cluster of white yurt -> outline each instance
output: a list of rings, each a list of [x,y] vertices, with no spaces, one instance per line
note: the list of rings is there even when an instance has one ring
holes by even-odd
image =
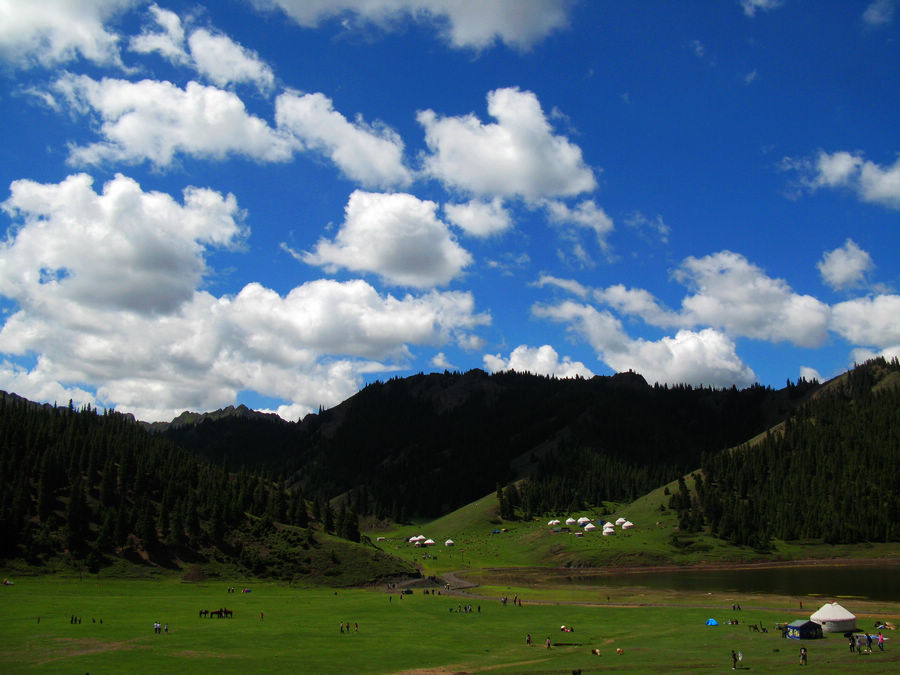
[[[606,522],[603,527],[602,535],[606,536],[615,535],[615,525],[611,522]]]
[[[552,526],[556,526],[561,525],[561,521],[558,519],[551,519],[547,524],[552,527]]]
[[[836,602],[824,603],[824,605],[810,616],[810,620],[821,625],[824,633],[842,633],[856,630],[856,616]]]
[[[424,546],[431,546],[435,545],[435,541],[433,539],[427,538],[423,535],[417,535],[409,538],[407,541],[417,547]]]

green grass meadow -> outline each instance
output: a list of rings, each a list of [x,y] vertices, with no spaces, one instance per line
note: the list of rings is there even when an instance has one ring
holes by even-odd
[[[253,672],[434,672],[567,673],[579,668],[586,672],[717,672],[731,669],[730,650],[743,651],[744,669],[764,673],[796,670],[800,642],[782,639],[771,627],[776,621],[802,618],[795,599],[766,596],[744,599],[739,626],[706,627],[709,616],[723,622],[732,616],[729,597],[618,588],[612,604],[601,600],[605,590],[493,587],[472,589],[480,596],[425,595],[421,590],[402,597],[377,589],[304,589],[271,583],[253,583],[249,594],[227,593],[229,584],[240,589],[244,581],[186,583],[172,576],[153,580],[103,579],[86,576],[82,579],[56,576],[19,578],[14,586],[0,587],[0,630],[3,637],[0,665],[1,672],[120,673]],[[822,672],[891,672],[900,669],[900,645],[890,641],[886,652],[852,656],[841,636],[807,642],[810,665]],[[861,601],[855,608],[864,627],[874,615],[900,623],[899,605]],[[232,608],[233,619],[198,618],[198,609]],[[499,595],[520,592],[525,606],[501,605]],[[760,621],[771,628],[769,634],[750,632],[745,624]],[[169,634],[154,634],[153,621],[168,623]],[[473,613],[457,613],[458,606],[472,603]],[[339,624],[350,622],[351,633],[340,633]],[[560,632],[560,625],[574,626],[573,633]],[[526,647],[525,634],[531,633],[534,645]],[[69,623],[72,615],[81,616],[81,624]],[[543,644],[549,635],[554,646],[547,650]]]

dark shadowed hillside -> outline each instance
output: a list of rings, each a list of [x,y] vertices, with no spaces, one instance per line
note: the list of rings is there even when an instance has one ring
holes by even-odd
[[[476,369],[468,372],[421,375],[371,384],[343,403],[294,425],[245,415],[208,418],[195,425],[174,426],[163,432],[168,438],[206,458],[286,475],[289,484],[300,483],[306,493],[328,499],[347,493],[358,512],[400,518],[442,514],[518,478],[530,477],[524,499],[528,511],[540,511],[574,503],[633,498],[699,465],[703,452],[713,452],[738,444],[776,422],[816,385],[805,383],[778,391],[758,386],[744,390],[649,386],[640,375],[630,373],[587,379],[560,379],[516,373],[488,374]]]

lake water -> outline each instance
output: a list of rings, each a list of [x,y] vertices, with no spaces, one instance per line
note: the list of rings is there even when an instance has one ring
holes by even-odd
[[[745,568],[634,572],[630,573],[603,573],[568,570],[554,572],[554,582],[596,586],[602,595],[601,588],[644,587],[659,590],[703,591],[720,593],[732,592],[736,595],[763,593],[791,596],[820,596],[822,601],[846,598],[862,598],[886,601],[900,601],[900,564],[884,564],[855,565],[808,565],[799,567]],[[546,580],[548,571],[543,569],[540,573]]]
[[[737,594],[768,593],[783,595],[808,596],[822,596],[823,600],[856,597],[887,601],[900,601],[900,565],[887,564],[883,565],[822,566],[787,567],[752,569],[690,570],[670,572],[611,575],[595,579],[592,583],[608,586],[644,586],[649,588],[716,592],[733,592]]]

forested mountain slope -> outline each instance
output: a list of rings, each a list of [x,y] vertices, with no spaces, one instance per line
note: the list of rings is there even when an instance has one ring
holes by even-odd
[[[530,477],[522,502],[527,512],[539,512],[579,503],[631,499],[698,466],[703,452],[713,452],[738,444],[776,422],[817,385],[804,382],[779,391],[757,386],[744,390],[649,386],[640,375],[629,373],[586,379],[562,379],[515,373],[488,374],[477,371],[421,375],[371,384],[340,405],[307,417],[295,426],[248,418],[224,418],[166,430],[165,436],[205,457],[225,458],[232,467],[246,465],[285,476],[289,484],[299,484],[307,494],[329,499],[347,493],[356,511],[403,520],[409,517],[434,517],[463,505],[517,478]]]
[[[672,500],[681,513],[682,528],[690,530],[707,529],[722,539],[765,549],[772,538],[787,540],[819,540],[828,543],[882,542],[900,541],[900,363],[876,358],[831,381],[790,415],[783,424],[752,445],[745,444],[730,452],[705,455],[693,495],[681,490]]]

